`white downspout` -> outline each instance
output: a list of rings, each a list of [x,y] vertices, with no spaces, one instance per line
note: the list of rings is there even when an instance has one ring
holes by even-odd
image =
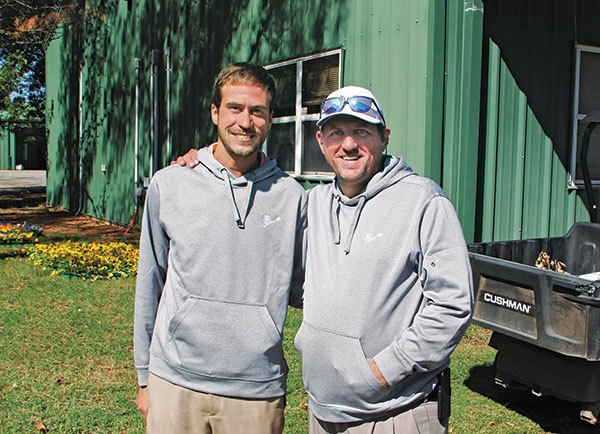
[[[167,46],[165,49],[166,63],[166,115],[167,119],[166,128],[166,152],[165,165],[168,165],[171,159],[171,124],[170,101],[170,78],[171,68],[170,61],[171,47]]]
[[[134,175],[135,197],[135,204],[136,210],[138,207],[138,198],[140,194],[138,190],[139,170],[139,98],[140,76],[140,65],[141,61],[139,57],[134,59],[135,73],[135,111],[134,134],[134,144],[135,154]]]
[[[142,189],[139,186],[139,110],[139,98],[140,76],[140,58],[134,58],[135,76],[135,104],[134,127],[134,177],[133,175],[135,200],[134,210],[132,219],[124,234],[127,234],[132,228],[135,223],[137,217],[139,206],[139,198],[142,193]]]
[[[79,205],[76,214],[77,216],[81,213],[83,205],[83,172],[82,168],[83,164],[83,110],[82,106],[83,102],[83,84],[82,80],[83,74],[83,65],[80,66],[79,81],[79,135],[78,139],[79,143],[78,149],[79,157],[78,165],[79,163]]]

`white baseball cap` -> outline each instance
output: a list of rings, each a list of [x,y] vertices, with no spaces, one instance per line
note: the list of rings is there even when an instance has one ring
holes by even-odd
[[[378,102],[373,94],[368,90],[364,88],[356,86],[346,86],[331,93],[321,104],[320,117],[316,125],[320,127],[330,119],[335,116],[342,115],[347,115],[352,116],[372,124],[377,124],[386,125],[383,113]]]

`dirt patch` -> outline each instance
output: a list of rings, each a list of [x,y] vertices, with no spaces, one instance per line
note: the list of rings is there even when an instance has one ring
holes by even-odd
[[[43,237],[49,240],[59,241],[68,239],[76,241],[121,241],[131,243],[137,243],[139,239],[139,228],[135,227],[128,233],[124,233],[127,228],[87,216],[77,215],[63,208],[47,205],[45,192],[28,191],[0,192],[0,222],[13,224],[26,222],[41,226],[44,230]]]

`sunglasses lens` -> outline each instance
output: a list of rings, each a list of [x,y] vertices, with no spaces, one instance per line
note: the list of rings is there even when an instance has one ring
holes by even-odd
[[[332,98],[324,101],[322,105],[322,113],[326,115],[337,112],[341,109],[344,103],[344,100],[340,98]]]
[[[356,113],[368,113],[368,116],[377,120],[385,126],[385,122],[381,113],[376,103],[372,98],[364,96],[354,96],[347,98],[341,96],[326,99],[321,106],[321,117],[342,112],[345,104],[347,103],[352,111]]]
[[[369,97],[352,97],[348,101],[352,110],[359,113],[363,113],[367,112],[371,109],[372,101]]]

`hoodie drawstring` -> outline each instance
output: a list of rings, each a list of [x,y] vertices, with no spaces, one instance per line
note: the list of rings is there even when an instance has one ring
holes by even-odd
[[[356,207],[350,227],[348,233],[346,246],[344,252],[349,255],[354,235],[358,222],[361,213],[365,203],[366,203],[366,196],[360,196],[359,201]]]
[[[351,250],[351,247],[355,231],[363,208],[366,202],[366,196],[361,195],[355,208],[351,223],[348,232],[346,239],[346,244],[344,248],[344,253],[349,254]],[[341,242],[340,214],[341,210],[341,201],[339,196],[334,196],[335,205],[332,208],[332,215],[334,235],[334,243],[338,246]]]
[[[340,218],[346,223],[352,212],[354,212],[350,224],[347,236],[344,242],[344,246],[343,250],[346,255],[350,253],[355,233],[362,211],[365,206],[367,200],[369,200],[385,189],[395,184],[412,175],[416,175],[403,159],[384,154],[382,162],[382,170],[374,174],[360,194],[351,198],[345,197],[337,179],[329,187],[332,197],[330,223],[333,227],[334,243],[339,246],[342,242],[341,233],[341,225]]]
[[[335,205],[332,208],[332,221],[334,222],[333,226],[334,234],[334,244],[339,245],[341,240],[339,215],[340,211],[340,199],[338,196],[334,196],[333,199],[335,201]]]
[[[240,213],[234,194],[233,190],[233,186],[229,175],[227,169],[221,168],[221,173],[226,181],[226,188],[228,192],[230,199],[232,207],[233,214],[237,224],[238,228],[243,229],[245,228],[245,223],[250,205],[252,199],[253,189],[253,180],[247,180],[248,188],[248,198],[243,218]]]

